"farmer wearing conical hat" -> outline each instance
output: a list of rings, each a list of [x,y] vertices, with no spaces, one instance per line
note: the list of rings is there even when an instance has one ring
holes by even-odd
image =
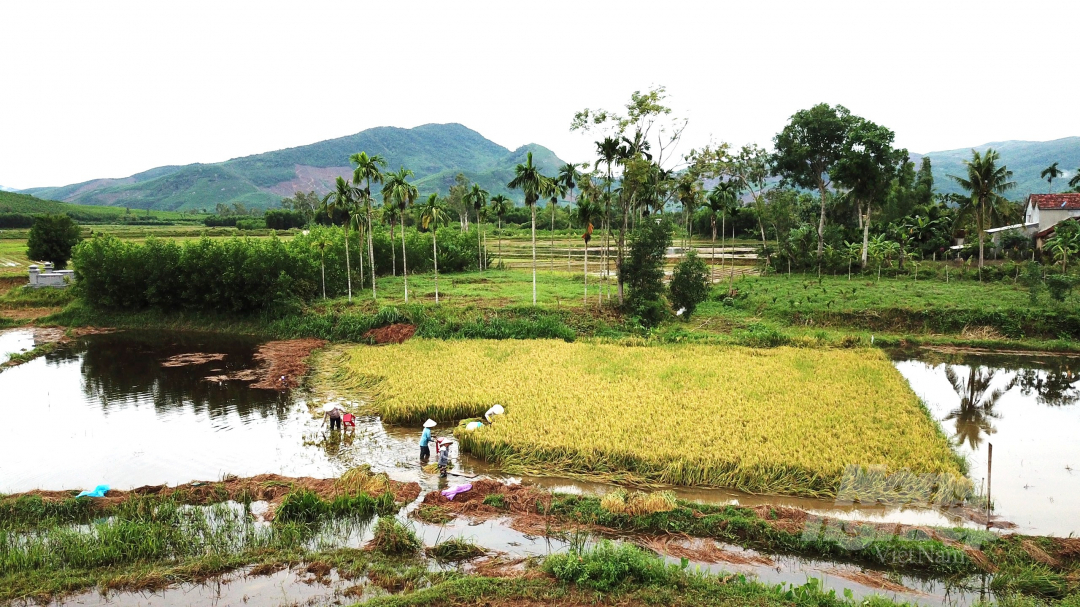
[[[430,458],[430,452],[429,443],[431,439],[431,428],[435,427],[437,424],[434,420],[428,419],[423,425],[424,429],[420,439],[420,458],[421,464],[426,464]]]

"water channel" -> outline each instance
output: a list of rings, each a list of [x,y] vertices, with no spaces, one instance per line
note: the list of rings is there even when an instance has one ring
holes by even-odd
[[[222,379],[229,373],[254,367],[255,339],[209,334],[129,331],[83,337],[46,355],[0,373],[0,494],[36,489],[85,489],[102,483],[121,488],[272,473],[294,476],[331,477],[364,462],[400,481],[419,481],[424,491],[445,487],[447,482],[421,472],[415,463],[418,428],[385,427],[376,416],[360,418],[355,432],[327,434],[302,394],[250,389],[245,381]],[[994,444],[993,497],[998,515],[1016,524],[1020,533],[1067,535],[1080,532],[1080,443],[1074,436],[1080,425],[1080,372],[1073,371],[1080,358],[944,354],[922,351],[894,353],[895,363],[970,464],[972,480],[978,485],[985,479],[987,445]],[[827,516],[935,525],[968,524],[950,514],[929,509],[841,504],[826,500],[750,495],[728,490],[677,488],[682,497],[714,503],[789,505]],[[828,578],[827,586],[867,594],[874,590],[844,578],[843,568],[797,559],[773,558],[771,564],[703,564],[708,568],[749,573],[765,581],[801,583],[809,576]],[[508,553],[531,552],[536,541],[489,520],[490,529],[464,524],[450,532],[470,536],[487,548]],[[457,472],[538,484],[554,490],[598,494],[612,487],[568,479],[510,477],[462,455]],[[915,593],[899,597],[929,604],[967,604],[979,597],[917,580],[901,580]],[[0,332],[0,358],[35,346],[31,330]],[[217,354],[202,363],[168,367],[161,363],[181,354]],[[124,600],[119,604],[179,604],[154,594],[155,601]],[[288,586],[296,575],[282,572],[268,588]],[[196,593],[210,604],[220,604],[221,594],[203,589]],[[446,529],[420,529],[427,543]],[[70,604],[98,604],[92,595],[80,595]],[[227,595],[240,578],[233,577],[218,588]],[[318,596],[340,596],[340,583]]]

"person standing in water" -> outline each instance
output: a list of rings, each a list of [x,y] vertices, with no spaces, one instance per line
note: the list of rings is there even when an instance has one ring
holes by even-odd
[[[325,424],[328,418],[330,422],[330,430],[342,430],[342,409],[338,407],[336,403],[325,405],[323,424]]]
[[[452,440],[447,439],[447,440],[440,443],[438,459],[438,469],[440,478],[447,478],[450,459],[449,451]]]
[[[438,423],[429,418],[423,425],[424,429],[420,439],[420,458],[421,464],[426,464],[430,458],[430,452],[429,443],[432,437],[431,428],[435,427]]]

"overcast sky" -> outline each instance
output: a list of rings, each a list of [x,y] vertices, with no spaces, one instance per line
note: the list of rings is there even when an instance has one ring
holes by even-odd
[[[1045,140],[1080,134],[1076,76],[1080,2],[910,1],[584,2],[250,2],[35,2],[0,1],[0,185],[19,188],[66,184],[98,177],[121,177],[159,165],[217,161],[347,135],[378,125],[409,127],[432,122],[460,122],[510,149],[536,141],[570,161],[591,160],[592,138],[567,130],[574,112],[586,107],[618,109],[634,90],[665,84],[676,113],[690,118],[685,147],[716,140],[767,144],[793,112],[819,102],[838,103],[897,132],[897,144],[919,153],[1010,139]]]

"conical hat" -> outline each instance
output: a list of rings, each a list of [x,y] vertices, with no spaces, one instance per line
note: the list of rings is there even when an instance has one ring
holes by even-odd
[[[437,424],[438,423],[431,419],[428,419],[425,423],[424,421],[423,427],[427,428],[431,428],[436,426]]]

